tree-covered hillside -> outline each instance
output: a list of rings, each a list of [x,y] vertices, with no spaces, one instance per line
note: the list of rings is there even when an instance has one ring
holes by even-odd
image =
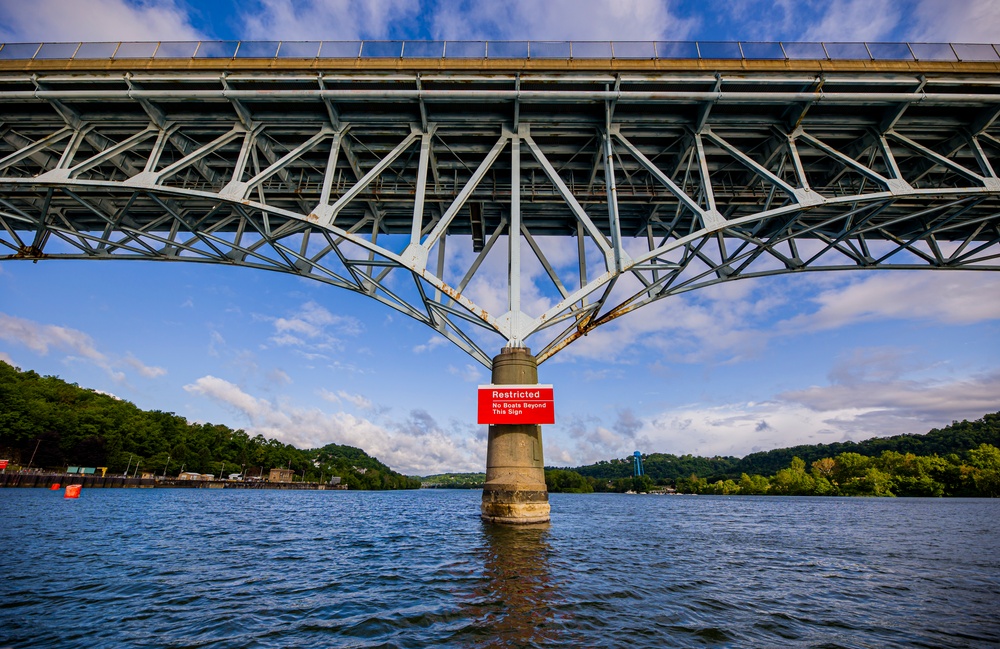
[[[800,458],[793,457],[789,465],[770,476],[743,473],[738,480],[729,479],[710,481],[694,476],[677,480],[676,490],[685,493],[728,495],[891,496],[926,497],[952,496],[1000,498],[1000,448],[986,443],[962,453],[950,453],[944,456],[932,455],[918,455],[887,450],[875,457],[849,452],[819,459],[808,465]]]
[[[695,475],[708,480],[739,479],[742,474],[771,476],[790,465],[794,457],[800,458],[808,466],[819,459],[835,457],[846,452],[872,458],[880,457],[885,451],[922,456],[962,454],[983,444],[1000,447],[1000,411],[974,421],[955,422],[941,429],[934,429],[925,434],[903,435],[881,438],[874,438],[860,442],[840,442],[829,444],[804,445],[756,453],[740,458],[730,456],[707,458],[688,455],[678,456],[670,454],[654,453],[643,456],[644,472],[654,481],[673,483],[677,480]],[[612,481],[632,476],[633,457],[626,457],[575,468],[576,472],[586,477]]]
[[[722,477],[737,478],[743,473],[769,475],[789,466],[793,457],[799,457],[808,465],[819,459],[837,456],[842,453],[853,453],[872,458],[880,456],[886,451],[905,454],[909,453],[919,456],[943,456],[954,453],[963,453],[984,444],[1000,447],[1000,412],[986,415],[979,420],[955,422],[941,429],[933,429],[925,434],[902,435],[872,438],[861,442],[840,442],[828,444],[798,446],[751,454],[741,459]]]
[[[108,468],[110,474],[137,468],[174,476],[182,470],[216,475],[243,472],[251,476],[266,475],[271,468],[293,468],[297,480],[320,481],[338,474],[350,488],[377,489],[418,488],[420,482],[400,475],[359,449],[332,444],[321,449],[303,450],[260,435],[252,436],[224,425],[191,423],[174,413],[142,410],[131,403],[51,377],[17,369],[0,360],[0,456],[17,465],[61,470],[70,465]]]
[[[471,489],[483,488],[487,474],[480,472],[475,473],[452,473],[438,474],[426,476],[420,478],[423,487],[430,488]]]
[[[688,454],[681,456],[659,453],[653,453],[643,456],[644,472],[655,480],[674,480],[692,475],[724,475],[739,459],[734,457],[723,457],[705,458]],[[632,477],[633,473],[633,458],[630,456],[626,458],[614,459],[572,469],[585,477],[607,480],[615,480]]]
[[[402,475],[394,471],[377,459],[370,456],[362,450],[354,447],[331,443],[319,449],[303,451],[315,469],[319,469],[326,476],[336,475],[341,476],[349,489],[414,489],[422,486],[419,479]]]

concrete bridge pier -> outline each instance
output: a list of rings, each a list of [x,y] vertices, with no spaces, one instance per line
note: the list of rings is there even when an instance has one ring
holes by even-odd
[[[534,424],[489,425],[486,480],[483,491],[481,510],[482,518],[485,522],[509,525],[544,523],[550,520],[550,508],[544,474],[544,466],[540,425]],[[527,347],[504,348],[493,360],[492,383],[498,385],[533,385],[538,383],[537,362]]]

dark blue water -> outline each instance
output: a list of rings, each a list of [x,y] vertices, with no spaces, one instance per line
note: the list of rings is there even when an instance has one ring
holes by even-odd
[[[396,493],[85,489],[80,500],[64,500],[61,493],[34,489],[0,489],[0,647],[770,647],[1000,647],[1000,500],[849,499],[552,495],[552,524],[528,529],[492,528],[479,522],[479,491],[428,491]]]

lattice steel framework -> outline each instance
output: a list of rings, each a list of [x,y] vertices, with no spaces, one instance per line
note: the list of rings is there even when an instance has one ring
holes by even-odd
[[[1000,77],[998,64],[928,63],[737,62],[479,61],[469,66],[436,59],[277,61],[0,61],[0,251],[6,259],[130,259],[214,263],[292,273],[369,296],[432,327],[487,366],[496,347],[531,342],[541,363],[577,338],[620,315],[667,296],[741,278],[820,270],[905,268],[1000,270],[1000,180],[994,170],[1000,150]]]

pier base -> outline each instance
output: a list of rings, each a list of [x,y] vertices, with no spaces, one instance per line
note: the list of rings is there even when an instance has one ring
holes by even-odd
[[[481,515],[485,522],[516,525],[549,522],[550,510],[545,479],[540,425],[534,424],[489,425],[486,480],[482,496]],[[527,348],[505,348],[493,360],[492,383],[496,385],[533,385],[538,383],[536,359]]]

